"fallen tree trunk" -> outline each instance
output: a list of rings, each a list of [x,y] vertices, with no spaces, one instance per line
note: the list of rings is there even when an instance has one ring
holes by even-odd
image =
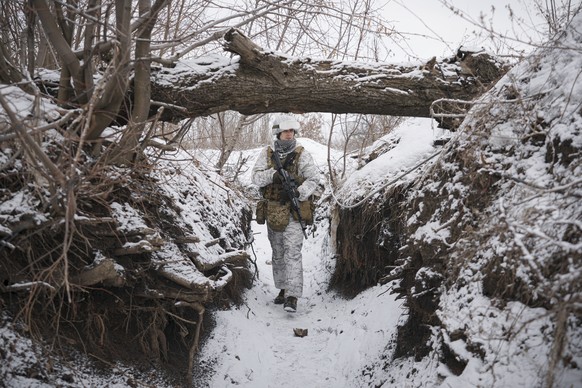
[[[444,98],[462,100],[472,100],[486,91],[508,69],[494,58],[484,53],[459,52],[453,59],[438,61],[434,58],[426,64],[412,65],[400,65],[381,63],[346,62],[287,57],[281,54],[265,51],[237,30],[231,30],[225,37],[225,49],[238,56],[232,59],[216,56],[196,59],[192,62],[180,63],[175,69],[158,69],[152,77],[152,99],[165,107],[162,119],[174,121],[188,117],[202,116],[227,110],[234,110],[247,115],[272,112],[319,112],[376,114],[400,116],[430,117],[430,106],[436,100]]]

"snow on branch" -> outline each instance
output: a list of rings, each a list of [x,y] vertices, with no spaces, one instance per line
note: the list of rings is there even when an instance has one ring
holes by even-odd
[[[11,285],[3,286],[3,288],[6,292],[24,291],[29,290],[35,287],[39,287],[46,288],[54,292],[56,291],[55,287],[48,283],[43,281],[33,281],[29,282],[16,283]]]

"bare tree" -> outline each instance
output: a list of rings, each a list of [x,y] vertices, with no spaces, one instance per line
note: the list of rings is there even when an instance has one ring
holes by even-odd
[[[320,143],[324,143],[325,141],[322,132],[322,128],[324,125],[324,121],[322,115],[318,113],[314,114],[307,115],[299,120],[301,129],[300,132],[300,136],[308,138]]]
[[[258,119],[258,117],[252,117],[241,115],[239,115],[235,125],[230,128],[225,119],[225,114],[223,113],[217,115],[219,120],[221,142],[220,153],[216,166],[217,170],[221,171],[229,158],[237,143],[240,139],[243,132],[243,128],[247,126]]]

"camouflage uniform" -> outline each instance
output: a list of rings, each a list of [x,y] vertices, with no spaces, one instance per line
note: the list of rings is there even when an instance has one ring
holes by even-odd
[[[285,290],[286,296],[302,297],[303,283],[302,254],[303,234],[300,223],[291,214],[290,202],[285,202],[285,195],[281,184],[273,181],[275,171],[274,164],[270,157],[272,153],[272,146],[264,148],[259,155],[252,171],[252,182],[259,187],[267,201],[267,220],[268,236],[272,249],[272,264],[274,281],[276,288]],[[299,202],[307,201],[319,184],[320,174],[311,155],[298,144],[295,149],[296,155],[292,163],[284,168],[296,179],[297,187]]]

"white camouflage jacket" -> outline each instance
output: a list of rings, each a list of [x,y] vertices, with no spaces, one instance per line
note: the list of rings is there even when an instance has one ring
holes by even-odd
[[[299,193],[298,200],[303,201],[307,200],[309,196],[313,194],[320,182],[320,173],[315,163],[311,154],[304,149],[298,160],[298,174],[306,180],[297,188]],[[262,149],[253,168],[251,177],[252,183],[260,187],[267,186],[273,182],[273,176],[276,170],[269,167],[268,158],[268,149],[273,147],[268,146]],[[297,141],[296,148],[301,145]]]

